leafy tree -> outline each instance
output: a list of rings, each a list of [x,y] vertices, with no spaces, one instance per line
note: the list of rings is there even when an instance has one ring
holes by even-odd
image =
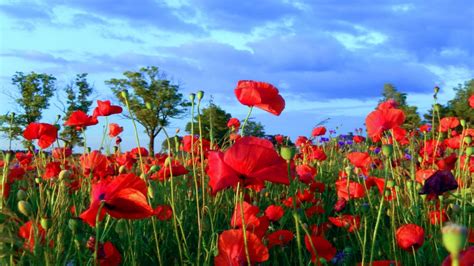
[[[12,116],[12,113],[0,116],[0,131],[8,135],[9,138],[16,139],[21,135],[24,127],[33,122],[39,121],[42,117],[42,112],[49,107],[49,99],[53,96],[55,89],[55,84],[56,78],[51,75],[45,74],[40,74],[33,72],[29,74],[25,74],[21,72],[17,72],[12,78],[12,84],[16,86],[18,94],[19,95],[13,96],[20,110],[16,114]]]
[[[129,114],[125,114],[126,118],[133,119],[144,127],[146,133],[149,138],[148,148],[150,153],[154,153],[154,143],[156,136],[160,133],[162,129],[170,124],[170,119],[181,118],[186,112],[186,108],[190,104],[184,100],[182,95],[179,91],[179,86],[170,82],[162,72],[159,71],[158,67],[153,66],[141,68],[138,72],[127,71],[122,74],[127,78],[121,79],[113,79],[106,81],[122,105],[126,106],[126,100],[120,95],[124,91],[128,91],[128,101],[133,117]]]
[[[456,92],[455,96],[452,100],[448,101],[447,105],[450,111],[451,115],[458,117],[459,119],[463,119],[472,125],[474,122],[474,112],[469,105],[468,100],[470,96],[474,94],[474,79],[465,82],[464,85],[459,84],[457,88],[453,88]]]
[[[247,136],[264,137],[265,135],[265,129],[262,123],[254,121],[253,121],[251,117],[247,122],[247,123],[244,129],[244,135]]]
[[[212,103],[206,108],[203,108],[200,115],[202,128],[203,138],[210,140],[211,119],[212,117],[212,132],[213,138],[218,141],[225,137],[226,134],[228,134],[229,130],[227,127],[227,122],[232,116],[220,107]],[[198,121],[199,116],[194,117],[194,133],[199,134]],[[191,122],[188,122],[185,129],[186,132],[191,133]]]
[[[404,111],[406,118],[403,127],[407,129],[412,129],[416,128],[420,125],[421,119],[417,111],[417,107],[408,105],[406,101],[407,95],[406,93],[399,92],[392,84],[388,83],[384,85],[382,96],[384,97],[379,101],[382,102],[391,99],[395,100],[398,104],[398,108]]]
[[[433,129],[434,128],[438,128],[438,116],[439,114],[439,119],[452,115],[452,112],[448,106],[446,105],[441,104],[437,103],[438,104],[433,104],[431,108],[423,116],[423,122],[426,123],[431,124]],[[433,120],[433,112],[436,107],[437,109],[435,113],[434,118]]]
[[[67,108],[65,111],[65,116],[63,120],[66,121],[73,111],[79,110],[88,113],[92,104],[92,102],[89,98],[93,91],[93,87],[88,83],[87,78],[87,73],[83,73],[81,74],[77,74],[75,81],[67,86],[65,89],[67,100]],[[73,127],[65,127],[61,134],[62,139],[67,142],[70,147],[72,147],[76,145],[83,146],[83,138],[81,134]]]

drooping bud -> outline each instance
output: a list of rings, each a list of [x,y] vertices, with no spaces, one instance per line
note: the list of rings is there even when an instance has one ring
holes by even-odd
[[[196,95],[194,93],[190,93],[189,98],[190,101],[193,102],[194,102]]]
[[[46,230],[48,230],[51,226],[51,219],[50,219],[43,217],[42,219],[41,217],[40,223],[42,227]]]
[[[471,156],[474,154],[474,147],[467,147],[466,150],[466,155],[470,157]]]
[[[120,94],[123,99],[128,99],[128,91],[126,90],[122,90]]]
[[[145,105],[148,110],[152,110],[152,106],[150,102],[146,102]]]
[[[198,91],[196,95],[199,102],[200,101],[201,101],[204,95],[204,92],[202,91]]]
[[[461,119],[460,122],[461,125],[464,129],[466,126],[466,120],[465,119]]]
[[[31,205],[27,202],[23,200],[22,200],[18,202],[18,210],[24,215],[28,217],[31,216],[32,212]]]

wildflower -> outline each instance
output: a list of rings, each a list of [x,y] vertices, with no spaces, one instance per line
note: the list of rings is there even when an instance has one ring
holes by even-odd
[[[398,246],[404,250],[410,252],[412,251],[412,249],[416,250],[422,246],[424,242],[424,232],[423,228],[415,224],[405,224],[397,229],[395,236]]]
[[[57,137],[58,128],[56,126],[45,123],[30,123],[26,128],[23,133],[23,137],[28,140],[38,139],[38,146],[43,149],[45,149],[52,145],[56,141]]]
[[[247,80],[240,80],[235,90],[235,94],[240,103],[252,107],[254,106],[278,116],[282,112],[285,107],[285,101],[279,93],[278,89],[272,85],[268,83],[264,82],[253,81]]]

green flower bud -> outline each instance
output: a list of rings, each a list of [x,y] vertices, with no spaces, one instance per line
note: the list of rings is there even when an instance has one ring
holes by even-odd
[[[439,112],[441,107],[440,106],[439,104],[435,104],[433,108],[435,110],[433,111]]]
[[[152,185],[148,186],[148,196],[153,199],[154,197],[154,190],[152,186],[150,186]]]
[[[196,95],[199,102],[200,100],[201,102],[201,100],[204,96],[204,92],[202,91],[198,91]]]
[[[461,125],[464,129],[466,126],[466,120],[465,119],[461,119],[460,122]]]
[[[59,174],[58,179],[61,180],[67,179],[71,176],[71,172],[68,170],[62,170]]]
[[[387,188],[391,188],[395,186],[395,181],[393,179],[389,179],[388,181],[387,179]]]
[[[468,144],[468,145],[472,143],[472,137],[470,136],[465,136],[463,140],[464,140],[464,143]]]
[[[124,90],[120,92],[121,97],[125,99],[128,99],[128,91],[126,90]]]
[[[28,217],[32,215],[32,210],[31,205],[27,202],[23,200],[22,200],[18,202],[18,210],[24,215]]]
[[[408,189],[411,189],[413,185],[413,181],[412,180],[408,180],[405,182]]]
[[[295,156],[296,152],[295,147],[291,146],[282,146],[280,150],[280,153],[281,157],[287,161],[290,161]]]
[[[466,155],[468,156],[472,156],[474,153],[474,147],[467,147],[466,150]]]
[[[41,183],[41,179],[37,177],[37,178],[34,179],[36,184],[40,184]]]
[[[69,229],[74,232],[76,232],[79,226],[79,224],[78,219],[76,219],[72,218],[74,219],[69,219],[68,224]]]
[[[434,93],[437,94],[438,94],[438,93],[440,89],[437,85],[435,88],[434,86]]]
[[[40,223],[42,227],[46,230],[48,230],[51,226],[51,219],[45,218],[41,218]]]
[[[384,195],[385,197],[389,197],[391,195],[391,191],[389,190],[385,190]]]
[[[393,153],[393,146],[390,144],[386,144],[382,146],[382,152],[385,156],[390,157]]]
[[[151,166],[149,172],[148,170],[148,174],[152,174],[160,170],[160,167],[156,165],[152,165],[154,166]]]
[[[190,93],[189,98],[190,101],[193,102],[194,102],[196,95],[194,93]]]
[[[446,249],[450,252],[453,257],[457,257],[457,256],[463,248],[464,245],[466,241],[467,231],[465,227],[456,224],[450,223],[449,223],[442,228],[442,235],[443,243]]]
[[[17,191],[17,198],[19,201],[26,200],[27,196],[27,194],[23,189],[22,191],[21,189]]]
[[[126,172],[126,168],[125,165],[123,165],[119,167],[119,174],[122,174]]]

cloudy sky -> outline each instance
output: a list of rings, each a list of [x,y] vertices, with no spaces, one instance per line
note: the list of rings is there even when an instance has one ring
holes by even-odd
[[[58,88],[63,88],[78,73],[89,72],[89,79],[97,90],[96,99],[114,99],[104,80],[121,77],[124,71],[151,65],[159,66],[175,82],[181,84],[183,95],[198,90],[206,90],[206,100],[212,95],[215,102],[237,117],[243,118],[247,110],[236,101],[233,90],[239,79],[252,79],[270,82],[279,88],[287,103],[286,109],[279,118],[257,110],[253,116],[265,124],[268,133],[283,133],[293,137],[308,134],[313,126],[329,117],[328,127],[337,128],[342,133],[362,126],[366,114],[375,106],[384,83],[391,82],[400,90],[409,94],[408,102],[418,106],[422,113],[432,104],[432,87],[441,86],[441,102],[449,100],[456,85],[474,77],[474,3],[470,0],[369,1],[365,0],[332,1],[324,0],[260,0],[256,1],[188,0],[165,1],[151,0],[67,0],[19,1],[1,0],[0,5],[0,91],[12,91],[11,78],[16,71],[50,73],[58,78]],[[11,99],[2,94],[0,98],[0,114],[15,109]],[[59,109],[54,102],[44,118],[45,122],[52,122]],[[128,122],[115,118],[126,126],[125,143],[132,132]],[[182,127],[184,122],[174,121],[172,127]],[[92,129],[92,139],[97,136]]]

